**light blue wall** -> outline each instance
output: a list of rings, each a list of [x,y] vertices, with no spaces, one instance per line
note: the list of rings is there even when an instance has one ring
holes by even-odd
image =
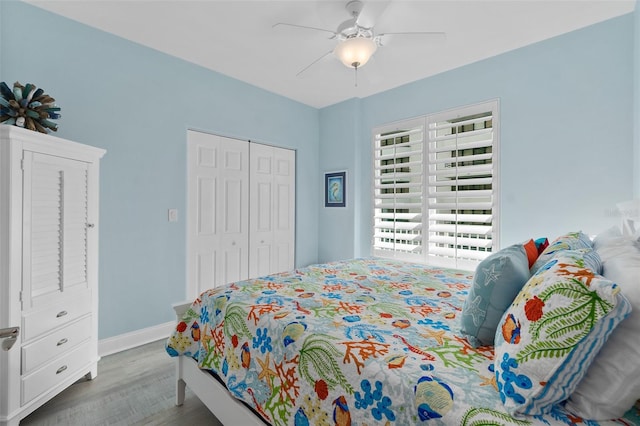
[[[319,200],[316,192],[305,189],[319,187],[318,155],[319,111],[265,91],[20,2],[1,0],[0,5],[1,28],[0,81],[34,83],[55,98],[62,109],[63,118],[59,122],[58,136],[107,149],[101,171],[99,321],[99,338],[103,339],[173,320],[170,304],[185,299],[186,129],[194,129],[263,142],[297,150],[297,208],[296,265],[305,265],[317,261]],[[179,208],[180,220],[176,223],[167,222],[168,208]]]
[[[533,237],[546,236],[553,238],[567,231],[579,229],[594,234],[616,222],[615,203],[629,199],[633,192],[633,78],[633,15],[621,17],[422,80],[360,100],[361,111],[350,113],[361,118],[360,135],[352,141],[353,149],[345,139],[342,145],[348,157],[355,147],[355,160],[346,167],[351,174],[359,177],[354,190],[360,214],[345,218],[342,223],[331,222],[336,229],[346,229],[355,221],[357,231],[333,235],[332,245],[342,247],[354,246],[354,252],[344,257],[368,255],[370,251],[371,229],[372,154],[371,129],[382,124],[498,98],[500,102],[500,176],[501,246]],[[333,147],[325,135],[341,134],[334,120],[321,120],[320,156],[327,147]],[[343,104],[323,108],[320,117],[329,117],[343,109]],[[354,124],[345,122],[343,135],[351,132]],[[327,212],[321,211],[320,222],[325,224]],[[325,126],[333,126],[330,132],[325,132]],[[326,244],[321,233],[320,245]]]
[[[640,199],[640,0],[637,0],[636,3],[634,13],[634,27],[635,31],[634,36],[634,57],[635,61],[634,72],[634,118],[635,129],[634,132],[635,136],[634,151],[634,196],[636,199]]]
[[[318,253],[319,261],[324,262],[352,257],[354,252],[354,238],[344,239],[344,235],[353,236],[355,228],[354,218],[359,216],[355,212],[358,206],[354,191],[359,176],[353,172],[352,165],[356,162],[354,141],[359,136],[360,110],[360,99],[352,99],[320,111],[320,137],[322,144],[320,150],[319,165],[322,176],[327,172],[341,171],[346,170],[346,207],[322,207],[319,223],[319,231],[320,235]],[[322,181],[319,193],[324,193],[324,181]]]

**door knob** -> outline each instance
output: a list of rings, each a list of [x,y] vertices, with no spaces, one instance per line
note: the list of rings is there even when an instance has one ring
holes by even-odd
[[[19,333],[19,327],[12,327],[0,329],[0,340],[2,340],[1,348],[6,351],[10,350],[17,340]]]

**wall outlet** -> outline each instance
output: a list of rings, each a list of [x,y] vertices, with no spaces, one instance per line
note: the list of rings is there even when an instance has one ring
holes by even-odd
[[[168,221],[171,222],[177,222],[178,220],[178,210],[176,209],[169,209],[168,212]]]

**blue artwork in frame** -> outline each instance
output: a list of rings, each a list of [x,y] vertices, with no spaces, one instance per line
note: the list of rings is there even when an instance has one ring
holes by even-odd
[[[325,173],[325,207],[346,207],[346,172],[341,172]]]

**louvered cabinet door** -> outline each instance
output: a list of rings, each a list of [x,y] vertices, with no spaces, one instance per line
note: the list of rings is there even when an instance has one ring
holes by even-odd
[[[66,295],[76,294],[88,290],[87,251],[88,228],[92,227],[88,215],[88,174],[89,163],[40,153],[25,151],[23,158],[23,286],[22,293],[23,309],[33,308]]]

